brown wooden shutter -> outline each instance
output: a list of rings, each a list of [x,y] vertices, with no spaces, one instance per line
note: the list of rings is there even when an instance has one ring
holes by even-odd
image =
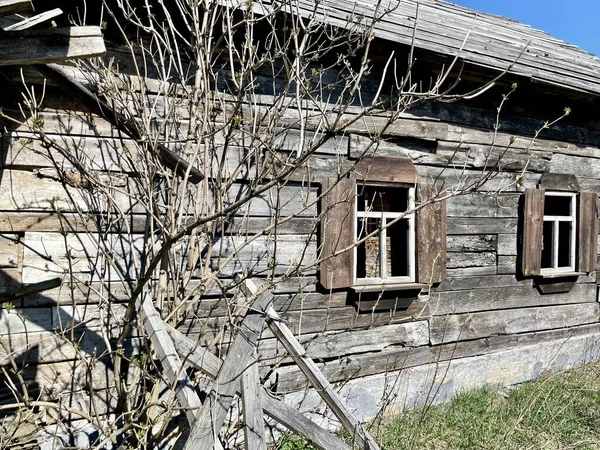
[[[591,272],[595,270],[597,259],[598,220],[597,195],[592,192],[580,192],[579,197],[578,232],[578,266],[577,270],[581,272]]]
[[[320,283],[327,289],[348,288],[354,283],[354,250],[353,246],[355,242],[355,205],[356,179],[327,179],[323,184],[323,192],[332,189],[323,196],[321,204],[325,214],[321,224],[322,258],[324,258],[320,265]],[[349,249],[335,256],[330,256],[343,249]]]
[[[446,275],[446,200],[440,200],[422,207],[417,213],[416,236],[418,279],[420,283],[433,284],[443,281]],[[433,185],[429,184],[421,184],[417,186],[417,194],[418,204],[431,199],[435,195]]]
[[[543,227],[544,201],[545,189],[525,189],[524,211],[523,216],[524,220],[523,225],[522,254],[522,274],[526,276],[540,275],[541,271],[542,237]]]

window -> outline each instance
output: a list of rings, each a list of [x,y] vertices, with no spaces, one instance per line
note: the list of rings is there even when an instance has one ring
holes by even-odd
[[[541,267],[541,274],[575,272],[576,256],[576,193],[546,192],[544,200],[544,210],[542,236]]]
[[[564,190],[527,189],[525,193],[521,258],[523,275],[549,277],[592,272],[596,269],[597,249],[598,221],[597,194],[589,192],[579,192]],[[569,183],[569,189],[576,187]],[[553,180],[558,174],[553,174]]]
[[[441,282],[445,278],[446,264],[446,218],[445,201],[427,202],[435,194],[432,185],[418,182],[418,176],[411,159],[395,157],[378,157],[359,162],[350,177],[341,179],[327,179],[322,183],[323,195],[321,203],[323,218],[321,225],[321,249],[320,282],[323,287],[330,289],[350,288],[363,290],[418,289],[418,284],[433,284]],[[423,202],[427,204],[413,213],[413,206]]]
[[[400,283],[415,282],[415,238],[415,217],[412,211],[414,207],[414,187],[358,185],[357,190],[356,213],[356,221],[355,225],[357,245],[355,249],[355,284],[381,284],[385,282]]]

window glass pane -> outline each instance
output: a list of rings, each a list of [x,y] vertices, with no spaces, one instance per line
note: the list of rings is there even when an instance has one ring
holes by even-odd
[[[357,246],[357,269],[356,278],[379,278],[380,276],[380,235],[376,234],[368,238]],[[360,240],[369,234],[379,229],[381,220],[374,218],[358,219],[358,239]]]
[[[548,221],[543,222],[542,248],[541,268],[553,268],[552,250],[554,239],[553,241],[553,236],[554,222]]]
[[[403,276],[409,276],[409,220],[403,219],[388,227],[387,232],[387,274],[394,277]]]
[[[358,211],[389,212],[405,212],[408,208],[409,188],[398,188],[371,186],[358,186],[358,200],[357,207]]]
[[[569,196],[558,196],[546,195],[544,203],[544,216],[571,216],[571,203],[573,198]]]
[[[558,233],[558,267],[569,267],[571,264],[571,222],[559,222]]]

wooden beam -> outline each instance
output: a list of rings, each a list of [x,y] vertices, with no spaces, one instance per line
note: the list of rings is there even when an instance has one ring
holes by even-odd
[[[282,401],[275,398],[262,386],[260,390],[262,406],[265,414],[295,433],[306,436],[313,445],[322,450],[350,450],[349,446],[332,434],[320,427],[293,408],[289,406]],[[182,359],[208,376],[215,378],[223,362],[222,360],[181,333],[168,325],[164,325],[175,343],[177,351]]]
[[[148,298],[138,302],[137,308],[141,316],[144,327],[152,345],[158,356],[165,375],[168,381],[174,388],[176,397],[182,408],[184,408],[188,421],[191,425],[195,421],[197,412],[202,404],[185,370],[172,339],[166,330],[165,325],[160,316]]]
[[[379,447],[374,439],[364,428],[360,422],[348,408],[326,378],[320,371],[301,345],[273,308],[269,305],[265,310],[267,317],[267,324],[277,339],[282,343],[286,350],[311,383],[316,391],[338,419],[342,425],[351,436],[353,440],[358,441],[364,450],[379,450]],[[240,283],[240,288],[245,295],[250,296],[255,295],[259,290],[251,280],[247,279]]]
[[[4,28],[4,31],[13,31],[24,30],[44,22],[58,16],[64,12],[59,8],[54,9],[50,10],[26,19],[17,23],[8,26]]]
[[[73,78],[71,74],[56,64],[38,65],[37,67],[43,75],[53,80],[74,98],[88,108],[94,113],[110,123],[116,128],[131,138],[138,141],[142,141],[142,134],[135,122],[116,112],[110,105],[90,91],[88,88]],[[162,144],[156,143],[156,149],[163,164],[169,168],[182,178],[188,175],[188,180],[194,183],[198,183],[204,179],[204,175],[199,170],[192,166],[185,160]]]
[[[74,27],[45,30],[32,30],[23,32],[11,31],[3,33],[0,37],[0,66],[34,64],[44,64],[74,59],[105,55],[106,51],[100,28],[93,26],[85,27]]]
[[[3,16],[20,13],[31,11],[33,10],[33,6],[31,0],[0,0],[0,16]]]
[[[266,310],[272,298],[271,293],[264,293],[255,300],[249,309],[249,313],[245,317],[222,365],[202,408],[199,412],[198,418],[192,427],[184,449],[188,450],[205,449],[212,449],[216,441],[215,437],[223,425],[240,384],[240,378],[246,369],[257,363],[252,357],[254,353],[259,336],[265,323],[264,315],[262,311]]]
[[[252,364],[242,375],[241,386],[242,384],[242,398],[243,406],[244,428],[245,446],[246,450],[266,450],[265,433],[261,395],[261,385],[258,364]],[[253,357],[254,361],[259,358],[255,347]]]

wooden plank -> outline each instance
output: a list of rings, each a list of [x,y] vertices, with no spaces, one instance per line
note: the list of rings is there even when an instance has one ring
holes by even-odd
[[[320,270],[320,284],[327,289],[346,288],[354,284],[355,257],[354,253],[355,233],[355,221],[356,179],[327,179],[323,184],[322,210],[326,213],[321,223],[321,232],[322,248]]]
[[[39,178],[31,172],[16,170],[3,170],[0,180],[0,209],[9,212],[25,211],[38,212],[42,211],[54,212],[58,209],[68,212],[74,212],[79,208],[83,211],[96,211],[109,209],[103,203],[104,197],[97,193],[93,194],[88,190],[65,187],[60,182],[45,178]],[[121,210],[136,212],[143,211],[139,204],[139,199],[135,198],[139,190],[136,183],[128,182],[128,188],[111,193],[115,204]]]
[[[86,26],[84,27],[77,27],[29,31],[11,31],[4,33],[0,42],[0,66],[8,65],[45,64],[73,59],[94,57],[104,55],[106,51],[100,28],[95,26]]]
[[[447,252],[491,252],[496,251],[498,237],[495,235],[451,235],[447,237]]]
[[[447,254],[447,267],[450,269],[473,267],[479,267],[496,266],[496,252],[462,252],[450,253]]]
[[[391,347],[380,352],[374,353],[357,354],[319,364],[319,368],[331,382],[345,382],[350,379],[392,372],[418,366],[446,361],[452,361],[482,355],[487,355],[491,358],[495,358],[497,352],[553,341],[560,342],[566,342],[575,337],[587,334],[594,336],[600,329],[598,323],[578,327],[535,332],[515,335],[501,335],[488,337],[471,341],[466,341],[432,347],[422,347],[414,349],[407,349],[400,347]],[[293,366],[286,366],[276,369],[277,390],[282,393],[302,390],[308,387],[307,380],[299,369]]]
[[[541,295],[534,289],[527,285],[508,287],[492,287],[473,290],[465,290],[431,293],[429,297],[429,304],[424,312],[425,316],[434,315],[461,314],[463,313],[538,306],[595,302],[595,284],[576,284],[570,292],[552,296]]]
[[[144,328],[151,343],[158,356],[163,372],[169,383],[175,391],[176,398],[184,410],[190,426],[195,423],[197,413],[202,406],[202,403],[194,389],[193,385],[185,370],[172,339],[169,335],[159,314],[154,307],[147,295],[144,299],[138,299],[136,306],[141,317]],[[195,442],[191,437],[190,442]]]
[[[243,372],[241,380],[244,427],[245,447],[248,450],[266,450],[265,433],[265,429],[263,417],[263,408],[261,398],[261,383],[257,364],[255,363]],[[257,361],[259,359],[254,348],[253,360]]]
[[[520,194],[509,194],[487,195],[480,193],[469,194],[452,197],[447,200],[447,211],[448,217],[454,217],[463,218],[467,217],[516,218],[518,217],[518,206]]]
[[[527,189],[525,193],[523,235],[522,252],[522,273],[526,276],[539,275],[541,270],[542,237],[543,225],[543,217],[545,194],[545,189]]]
[[[261,402],[265,413],[275,420],[294,432],[305,436],[318,448],[322,450],[349,450],[348,446],[341,440],[321,428],[294,409],[288,406],[282,401],[275,399],[262,386],[261,391]],[[168,331],[176,343],[177,350],[182,358],[187,362],[210,377],[216,377],[222,364],[221,360],[173,328],[167,326]]]
[[[451,269],[447,269],[447,277],[462,277],[464,278],[469,277],[479,277],[489,275],[497,275],[497,270],[496,266],[487,266],[485,267],[468,267]]]
[[[379,449],[373,437],[363,428],[361,424],[345,405],[339,396],[327,380],[318,370],[315,364],[307,355],[303,348],[272,307],[269,306],[266,310],[268,326],[276,337],[280,340],[288,352],[319,394],[323,400],[327,404],[349,434],[352,440],[356,440],[366,449],[375,450]],[[253,295],[259,290],[251,280],[246,279],[241,285],[241,289],[247,295]]]
[[[27,29],[44,22],[56,17],[62,14],[62,10],[60,8],[56,8],[28,18],[19,22],[8,26],[4,28],[4,31],[16,31],[23,30]]]
[[[518,221],[516,218],[476,218],[454,217],[447,219],[448,233],[449,235],[456,234],[483,234],[516,233]]]
[[[5,16],[13,14],[23,13],[28,12],[33,10],[33,6],[31,0],[0,0],[0,16]]]
[[[61,85],[67,92],[100,117],[131,138],[139,142],[143,140],[141,132],[136,125],[123,116],[114,111],[106,102],[99,98],[86,87],[73,78],[71,74],[56,64],[39,66],[41,72]],[[156,143],[155,147],[163,164],[168,167],[181,177],[193,183],[198,183],[205,177],[196,167],[191,167],[189,163],[176,153],[169,149],[164,144]]]
[[[440,292],[458,290],[482,289],[501,287],[512,287],[519,286],[532,288],[533,283],[531,279],[519,280],[515,277],[511,275],[494,275],[490,276],[485,276],[465,278],[454,278],[448,277],[445,281],[440,284],[434,292]]]
[[[442,199],[436,199],[437,192],[432,183],[422,183],[417,186],[417,199],[421,207],[416,214],[416,232],[417,240],[416,244],[417,258],[418,282],[430,285],[441,282],[445,278],[447,266],[446,250],[447,244],[446,201]]]
[[[252,360],[253,352],[265,321],[264,316],[257,311],[265,311],[272,298],[271,293],[262,293],[253,303],[239,328],[236,336],[229,349],[227,358],[220,367],[219,371],[201,410],[199,411],[197,420],[192,424],[189,436],[183,448],[191,450],[201,449],[208,449],[213,447],[215,438],[224,423],[228,411],[234,399],[234,395],[238,389],[240,377],[245,370],[257,362]]]
[[[441,316],[435,316],[431,318],[431,344],[435,345],[452,342],[475,339],[496,335],[505,335],[578,326],[598,322],[598,303],[586,303],[534,308],[523,308],[512,310],[503,310],[500,315],[497,311]]]

